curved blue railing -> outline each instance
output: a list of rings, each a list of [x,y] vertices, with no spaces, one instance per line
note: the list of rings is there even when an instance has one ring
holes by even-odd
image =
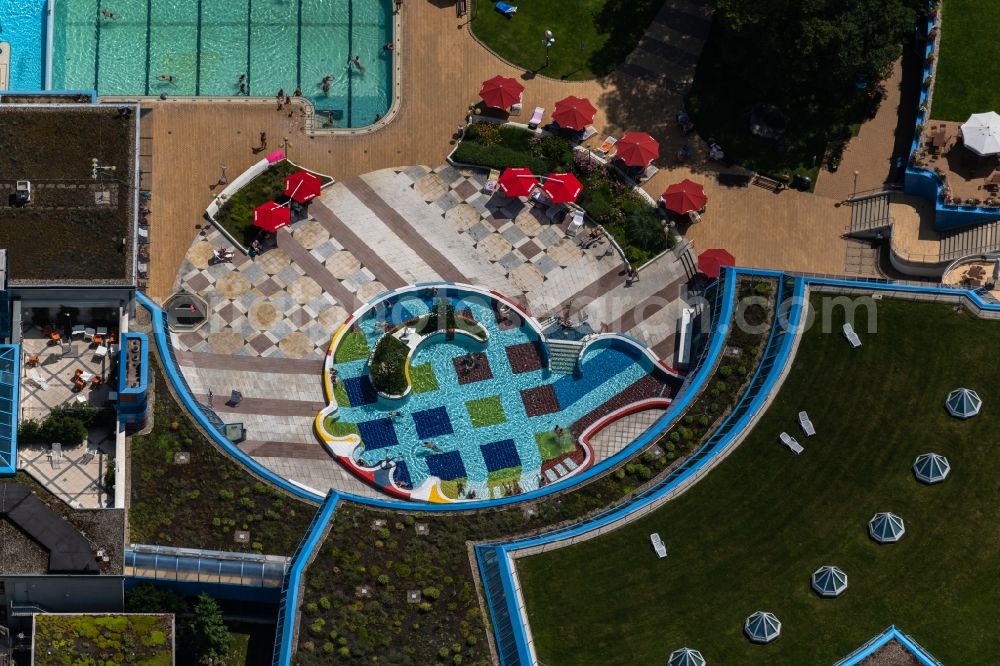
[[[844,659],[838,662],[833,666],[855,666],[859,664],[888,643],[894,640],[898,642],[923,666],[941,666],[941,662],[936,659],[910,637],[898,629],[894,624]]]
[[[596,464],[579,475],[567,480],[566,484],[557,483],[532,491],[509,497],[449,504],[416,503],[408,501],[368,497],[341,492],[341,497],[365,505],[395,510],[411,510],[429,512],[463,511],[504,506],[538,499],[599,476],[643,448],[664,432],[678,414],[684,410],[707,379],[715,360],[721,353],[734,309],[737,270],[725,268],[718,291],[717,305],[713,314],[709,343],[700,360],[701,365],[661,418],[639,437],[617,454]],[[166,318],[162,309],[145,294],[137,293],[137,300],[150,312],[153,320],[153,334],[165,366],[164,370],[188,412],[226,452],[260,476],[298,497],[313,502],[323,501],[322,495],[294,484],[263,466],[225,437],[222,431],[222,422],[212,409],[196,400],[180,369],[170,341]],[[760,272],[772,276],[781,274],[773,271]]]

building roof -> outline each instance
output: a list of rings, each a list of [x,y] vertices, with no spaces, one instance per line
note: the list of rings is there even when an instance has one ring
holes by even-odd
[[[684,647],[671,653],[668,659],[667,666],[705,666],[706,662],[702,655],[699,651],[686,647]]]
[[[17,483],[0,484],[0,514],[49,551],[49,573],[60,573],[98,574],[99,569],[89,543],[85,537],[39,499],[27,486]]]
[[[761,643],[765,643],[773,641],[780,635],[781,627],[781,623],[774,614],[766,611],[757,611],[749,616],[745,621],[744,630],[749,639],[754,642]]]
[[[969,418],[978,414],[981,408],[982,400],[975,391],[965,388],[958,388],[949,393],[946,403],[946,408],[951,415],[960,418]]]
[[[916,478],[921,481],[929,484],[938,483],[944,480],[950,472],[950,463],[946,457],[936,453],[926,453],[917,457],[914,463],[913,468]]]
[[[130,285],[134,277],[134,228],[137,194],[137,129],[138,111],[137,106],[73,104],[22,106],[2,103],[0,113],[0,205],[0,248],[7,249],[7,275],[10,286],[51,285]],[[23,206],[12,205],[10,198],[18,180],[32,183],[31,202]]]
[[[905,526],[903,520],[898,516],[890,512],[883,512],[875,514],[869,522],[869,533],[874,540],[880,543],[893,543],[899,540],[905,532]]]
[[[824,565],[814,572],[811,578],[811,583],[812,587],[820,596],[827,597],[834,597],[838,596],[844,592],[848,585],[848,579],[846,574],[836,566]]]

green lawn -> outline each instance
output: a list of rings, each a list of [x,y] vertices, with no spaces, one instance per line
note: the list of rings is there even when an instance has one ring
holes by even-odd
[[[418,365],[411,365],[410,373],[414,394],[433,391],[439,388],[432,364],[430,362]]]
[[[499,396],[493,396],[484,398],[472,400],[466,402],[466,408],[472,424],[476,428],[499,424],[506,422],[506,416]]]
[[[632,2],[621,0],[582,0],[578,2],[535,2],[514,0],[509,3],[518,6],[515,17],[508,18],[496,11],[494,2],[487,0],[476,0],[476,17],[471,24],[473,33],[490,48],[515,65],[553,78],[575,80],[591,79],[609,74],[629,55],[663,3],[656,0],[639,0]],[[556,42],[550,49],[550,64],[545,68],[544,32],[552,30]]]
[[[360,331],[351,331],[344,334],[335,352],[335,363],[345,363],[356,360],[367,359],[370,353],[370,351],[365,334]]]
[[[661,664],[671,650],[687,645],[701,650],[710,664],[821,664],[835,661],[894,623],[946,663],[1000,663],[994,620],[1000,599],[1000,532],[997,526],[1000,411],[993,402],[1000,394],[1000,379],[993,353],[1000,343],[1000,326],[943,305],[885,300],[879,306],[878,334],[862,334],[864,347],[851,351],[840,334],[821,334],[819,325],[804,335],[794,367],[774,403],[742,446],[691,490],[643,520],[600,538],[520,561],[519,571],[539,658],[547,664]],[[783,623],[781,638],[766,647],[751,645],[742,634],[742,621],[756,609],[773,611]],[[949,390],[961,385],[976,389],[985,399],[984,413],[968,422],[949,418],[942,405]],[[943,484],[929,487],[917,483],[910,470],[915,456],[930,450],[949,456],[953,472]],[[839,599],[821,600],[809,588],[810,573],[823,564],[839,565],[849,576],[849,590]],[[899,543],[879,546],[869,539],[865,525],[874,512],[890,510],[903,517],[908,532]],[[797,458],[776,441],[781,430],[799,435],[796,413],[806,408],[820,433],[814,438],[799,437],[806,451]],[[656,530],[664,537],[670,556],[658,561],[647,536]],[[840,309],[833,319],[836,332],[844,318]]]
[[[933,100],[932,117],[939,120],[965,121],[971,113],[1000,110],[1000,91],[996,84],[1000,77],[1000,40],[995,39],[1000,27],[1000,15],[997,3],[980,0],[948,0],[943,6],[940,49]]]

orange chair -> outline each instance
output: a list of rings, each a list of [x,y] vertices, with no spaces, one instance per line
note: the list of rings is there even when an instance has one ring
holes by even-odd
[[[102,377],[98,375],[95,375],[91,380],[91,387],[94,388],[99,387],[102,382]]]
[[[55,345],[61,343],[61,335],[57,332],[54,331],[49,334],[50,338],[49,345]]]
[[[83,370],[79,368],[77,368],[74,372],[74,378],[78,378],[79,377],[83,374]]]
[[[104,342],[104,336],[95,334],[93,337],[92,346],[96,347],[102,345]]]
[[[29,367],[35,367],[39,365],[40,361],[38,355],[30,355],[27,360],[26,365]]]
[[[76,391],[81,391],[86,387],[86,383],[78,377],[74,379],[74,386]]]

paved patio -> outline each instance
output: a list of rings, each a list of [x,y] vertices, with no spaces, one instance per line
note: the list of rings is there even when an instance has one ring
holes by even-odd
[[[107,382],[113,363],[109,354],[97,359],[93,346],[81,340],[73,340],[67,345],[50,346],[38,327],[30,326],[24,330],[22,342],[21,412],[19,416],[20,420],[45,418],[52,408],[63,405],[87,403],[99,408],[107,402],[109,389]],[[102,378],[101,384],[93,388],[89,381],[86,388],[78,390],[73,386],[74,374],[77,369]],[[36,355],[39,359],[37,367],[28,367],[26,360]]]
[[[107,508],[113,506],[114,496],[106,492],[103,483],[105,470],[109,461],[113,461],[115,452],[115,441],[113,433],[106,429],[95,429],[88,434],[87,442],[71,446],[63,446],[60,452],[53,452],[51,444],[34,444],[20,445],[18,449],[18,468],[28,473],[56,496],[75,508]]]

